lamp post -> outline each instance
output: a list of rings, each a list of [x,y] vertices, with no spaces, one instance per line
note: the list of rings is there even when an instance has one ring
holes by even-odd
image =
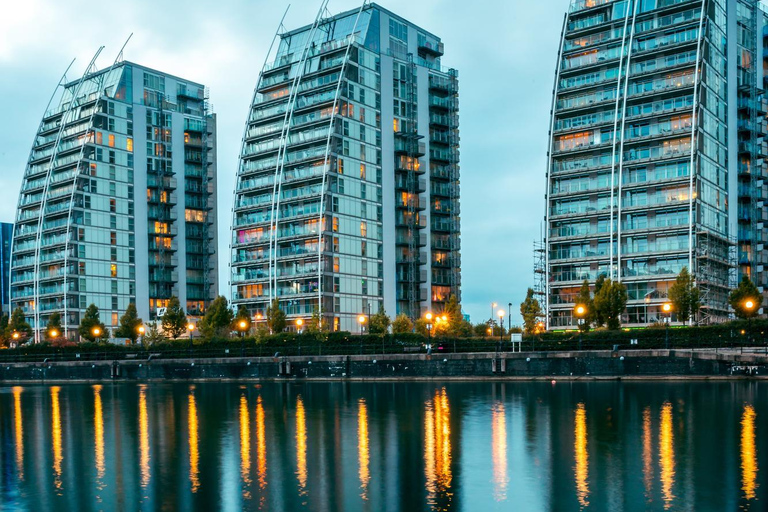
[[[365,315],[361,315],[358,317],[358,321],[360,324],[360,334],[362,335],[364,332],[364,326],[366,321],[366,317]]]
[[[140,341],[140,343],[144,344],[143,343],[143,339],[145,332],[145,327],[142,325],[140,325],[137,329],[139,335]]]
[[[427,312],[425,315],[427,334],[428,332],[428,344],[432,345],[431,344],[431,331],[432,325],[433,315],[431,312]]]
[[[303,319],[299,318],[296,321],[297,331],[300,335],[302,331],[303,322],[304,323]]]
[[[18,346],[18,341],[20,338],[20,333],[16,331],[15,330],[12,334],[12,337],[16,345]]]
[[[753,315],[753,312],[756,306],[756,302],[751,299],[747,299],[744,303],[744,307],[747,312],[748,326],[748,331],[747,335],[748,339],[748,343],[751,345],[752,332],[751,331],[751,319]],[[743,346],[742,349],[743,352]]]
[[[581,352],[583,341],[583,326],[585,321],[585,317],[587,313],[587,307],[582,304],[577,304],[574,309],[574,312],[577,318],[578,327],[579,333],[579,344],[578,348]]]
[[[511,312],[512,302],[508,303],[508,332],[511,331]]]
[[[94,327],[91,332],[94,338],[94,339],[98,339],[100,336],[102,331],[101,330],[99,327]]]
[[[665,319],[665,346],[668,351],[669,348],[669,325],[671,322],[671,315],[672,307],[671,303],[668,302],[663,304],[662,309],[667,315]]]
[[[491,306],[491,310],[490,321],[492,322],[493,320],[494,312],[497,306],[497,303],[493,302],[492,302]]]
[[[238,328],[240,332],[241,336],[239,337],[243,338],[246,330],[247,330],[248,326],[248,324],[246,320],[240,320],[238,324]]]
[[[497,313],[499,317],[500,336],[499,341],[500,339],[500,343],[503,339],[503,320],[505,313],[504,309],[499,309]]]

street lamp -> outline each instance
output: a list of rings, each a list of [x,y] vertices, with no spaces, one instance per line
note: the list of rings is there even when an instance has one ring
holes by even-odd
[[[512,302],[508,303],[508,332],[511,331],[511,314]]]
[[[101,334],[101,329],[98,327],[94,327],[92,330],[92,334],[94,338],[98,338]]]
[[[582,350],[583,336],[583,326],[585,322],[585,317],[587,313],[587,307],[582,304],[577,304],[575,307],[574,312],[577,318],[577,322],[579,327],[579,350]]]
[[[195,329],[195,324],[191,323],[188,323],[187,328],[187,329],[189,332],[190,339],[192,337],[192,333]]]
[[[53,330],[49,331],[49,336],[52,338],[54,338],[58,337],[59,333],[56,329],[51,329]]]
[[[493,315],[495,308],[496,310],[497,304],[498,303],[492,302],[491,307],[491,314],[490,318],[491,322],[493,319]]]
[[[360,324],[360,330],[361,336],[364,332],[364,325],[366,321],[366,319],[365,315],[361,315],[358,317],[358,321]]]
[[[665,319],[665,346],[668,351],[669,348],[669,325],[671,322],[671,315],[672,307],[671,303],[668,302],[663,304],[662,309],[667,315]]]
[[[755,301],[751,299],[747,299],[744,303],[744,307],[747,311],[748,327],[748,343],[751,344],[751,339],[752,335],[751,330],[751,319],[753,315],[753,312],[756,306]]]
[[[433,315],[431,312],[427,312],[425,315],[427,334],[428,332],[428,344],[429,344],[431,337],[431,331],[432,325]]]
[[[241,338],[245,336],[244,335],[248,328],[248,322],[245,320],[240,320],[238,324],[238,327],[241,333]]]
[[[297,329],[298,333],[301,333],[301,329],[303,325],[303,319],[299,318],[296,321]]]
[[[137,330],[142,343],[143,343],[143,339],[145,332],[145,327],[142,325],[140,325]]]
[[[500,341],[502,341],[503,337],[503,320],[505,313],[504,309],[499,309],[497,313],[499,317],[500,337]]]

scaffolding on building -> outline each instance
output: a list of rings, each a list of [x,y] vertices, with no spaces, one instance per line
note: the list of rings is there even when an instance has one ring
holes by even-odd
[[[548,299],[547,292],[546,245],[546,241],[542,238],[534,241],[533,245],[534,267],[533,265],[534,279],[534,284],[533,288],[535,297],[539,302],[542,311],[547,312]]]
[[[723,236],[701,228],[696,234],[695,271],[694,275],[700,294],[701,307],[699,323],[704,325],[723,322],[728,320],[730,315],[728,299],[729,293],[737,284],[737,268],[736,264],[737,244],[735,239]]]

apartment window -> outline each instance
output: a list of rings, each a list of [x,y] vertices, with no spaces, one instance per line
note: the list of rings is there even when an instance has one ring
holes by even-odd
[[[116,200],[113,198],[111,198],[110,201],[110,212],[112,213],[116,213]]]
[[[366,178],[366,165],[362,163],[360,165],[360,178],[361,180],[365,180]]]
[[[338,277],[334,277],[333,280],[333,290],[335,293],[339,293],[340,291],[340,278]]]
[[[339,230],[339,222],[338,217],[332,217],[332,231],[334,232],[338,232]]]
[[[112,262],[116,262],[117,260],[117,252],[116,248],[112,247],[110,250],[111,254],[111,260]]]
[[[338,174],[344,174],[344,160],[342,159],[338,159]]]
[[[114,246],[115,244],[116,246],[117,242],[116,232],[112,231],[111,233],[110,231],[110,244]]]
[[[126,150],[130,152],[133,152],[133,139],[131,138],[127,138],[126,143]]]
[[[362,237],[367,237],[367,223],[363,221],[360,224],[360,233]]]

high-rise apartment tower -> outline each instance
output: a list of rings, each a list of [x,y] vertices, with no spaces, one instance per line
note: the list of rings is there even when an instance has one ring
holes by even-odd
[[[701,322],[721,321],[729,316],[727,297],[739,274],[750,276],[764,287],[764,170],[763,29],[766,19],[756,0],[573,0],[565,17],[555,79],[547,186],[547,266],[546,304],[548,324],[551,328],[575,328],[574,300],[584,279],[593,286],[600,274],[627,285],[629,300],[623,322],[629,325],[644,325],[661,320],[661,307],[677,274],[685,267],[692,272],[702,293]]]
[[[375,4],[324,18],[325,2],[312,25],[276,34],[276,54],[264,67],[258,81],[246,125],[237,180],[233,218],[232,263],[233,303],[246,305],[258,321],[274,298],[292,320],[318,313],[328,328],[359,331],[359,317],[384,306],[388,314],[404,313],[415,319],[428,310],[440,311],[451,294],[460,294],[458,84],[456,70],[442,68],[443,44],[438,37]]]
[[[11,291],[12,308],[22,307],[38,338],[52,313],[60,313],[66,337],[75,338],[83,311],[93,302],[100,308],[102,322],[113,328],[129,303],[135,303],[143,320],[153,320],[172,295],[179,297],[187,312],[200,314],[217,293],[216,232],[215,116],[210,112],[205,86],[122,60],[97,71],[94,58],[82,76],[72,81],[63,76],[39,125],[22,183],[12,248]]]

